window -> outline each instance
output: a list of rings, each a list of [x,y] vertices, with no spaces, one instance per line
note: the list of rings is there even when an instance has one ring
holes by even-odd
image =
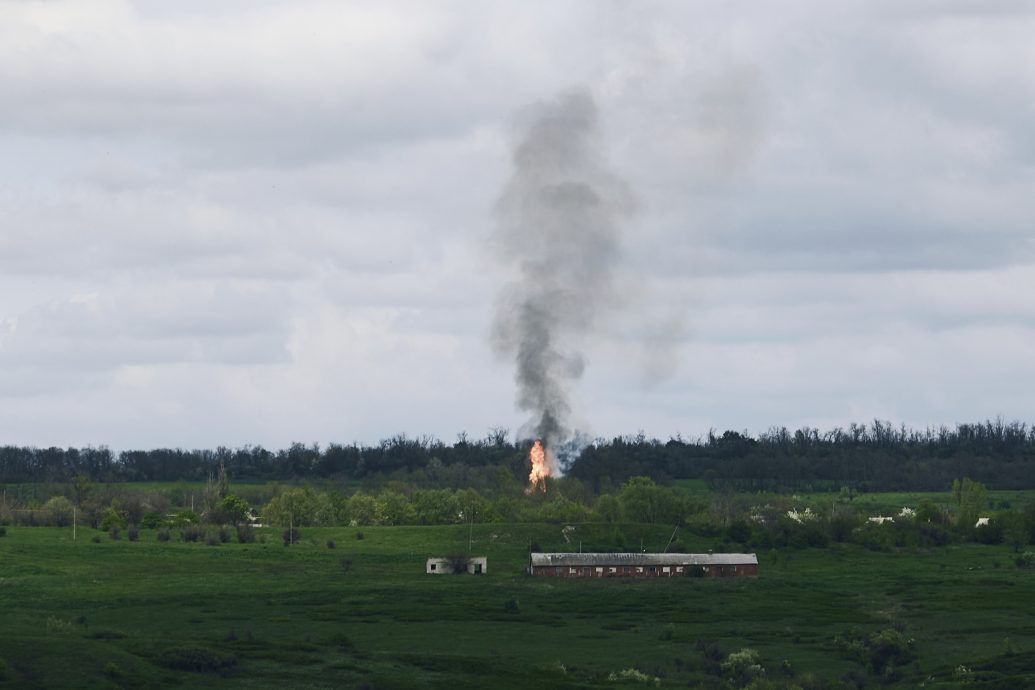
[[[597,574],[602,574],[603,572],[603,568],[601,567],[596,567],[596,569],[595,569]]]
[[[676,573],[682,573],[683,571],[683,567],[681,566],[677,566],[676,569]]]
[[[569,574],[577,574],[578,570],[574,567],[570,567],[569,570]]]
[[[643,567],[636,567],[636,572],[638,573],[642,573],[643,571]]]
[[[474,565],[474,574],[481,574],[482,572],[482,565],[479,563]]]
[[[617,568],[615,567],[609,567],[609,573],[615,573],[617,572]]]
[[[670,567],[666,566],[662,568],[662,572],[665,573],[670,573],[671,571]]]
[[[430,566],[430,570],[435,571],[437,568],[437,564],[433,563]]]

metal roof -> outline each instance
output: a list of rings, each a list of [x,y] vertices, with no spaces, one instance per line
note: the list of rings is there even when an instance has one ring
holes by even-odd
[[[710,565],[758,565],[757,556],[753,553],[690,554],[684,553],[530,553],[532,566],[683,566]]]

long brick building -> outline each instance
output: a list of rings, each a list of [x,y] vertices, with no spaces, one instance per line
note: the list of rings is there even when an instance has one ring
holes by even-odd
[[[758,575],[758,563],[756,553],[739,554],[733,553],[711,554],[655,553],[530,553],[529,573],[534,576],[557,577],[625,577],[754,577]]]

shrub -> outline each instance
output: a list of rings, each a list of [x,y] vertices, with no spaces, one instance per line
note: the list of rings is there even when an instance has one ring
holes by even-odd
[[[758,653],[754,649],[744,648],[736,652],[731,653],[720,665],[723,671],[741,685],[746,685],[753,678],[764,675],[765,671],[761,665]]]
[[[123,674],[122,670],[113,662],[108,662],[104,668],[104,673],[110,677],[115,678],[121,677]]]
[[[287,546],[299,543],[301,536],[299,530],[296,528],[290,528],[284,531],[282,536],[284,545]]]
[[[137,541],[139,537],[139,531],[136,526],[132,526],[127,529],[127,536],[128,540],[133,541]]]
[[[518,599],[512,598],[507,600],[504,604],[503,608],[505,613],[512,614],[517,614],[520,612]]]
[[[235,524],[242,523],[248,520],[251,510],[251,508],[247,501],[235,495],[231,494],[220,500],[214,508],[211,517],[213,521]]]
[[[60,496],[51,497],[43,506],[43,510],[48,516],[49,523],[55,526],[64,527],[72,524],[74,508],[72,503],[64,496]]]
[[[140,526],[147,529],[154,529],[162,526],[163,522],[161,515],[154,512],[148,512],[141,517]]]
[[[109,506],[104,510],[99,527],[103,530],[108,530],[113,527],[124,528],[127,524],[126,512],[121,507],[118,501],[113,500]]]
[[[194,525],[188,525],[180,531],[182,541],[187,542],[196,542],[200,540],[204,537],[204,532],[198,527]]]
[[[168,649],[161,653],[157,662],[162,666],[175,670],[203,673],[221,672],[230,670],[237,664],[237,660],[234,656],[197,646],[182,646]]]
[[[887,676],[889,680],[894,680],[896,668],[914,660],[916,656],[914,641],[895,628],[888,628],[867,635],[854,628],[844,635],[835,638],[834,645],[843,657],[864,664],[868,663],[877,674]]]
[[[240,524],[236,526],[236,533],[237,541],[242,544],[255,542],[256,539],[254,530],[249,524]]]
[[[94,535],[91,540],[92,542],[98,544],[102,541],[100,536],[98,535]]]
[[[218,531],[218,537],[220,542],[225,543],[230,542],[230,534],[226,527],[220,527]]]
[[[170,538],[170,531],[166,528],[160,528],[157,533],[157,537],[158,541],[163,542],[168,542]]]
[[[722,646],[715,642],[704,639],[697,639],[695,643],[695,648],[702,653],[705,658],[714,662],[720,662],[727,657],[727,652]]]
[[[211,546],[217,546],[221,544],[221,541],[216,538],[216,536],[208,535],[205,540],[206,545]]]
[[[883,673],[896,666],[900,666],[917,658],[914,649],[914,641],[905,637],[901,632],[893,629],[886,629],[879,632],[871,634],[868,641],[870,664],[876,672]]]
[[[660,678],[653,677],[634,668],[630,668],[615,672],[611,672],[608,676],[608,680],[612,682],[628,681],[643,683],[656,684],[660,684]]]
[[[173,516],[172,521],[173,526],[178,526],[193,525],[199,523],[199,517],[194,511],[187,509],[178,510]]]
[[[120,540],[121,536],[121,529],[117,526],[112,526],[108,531],[109,536],[113,540]]]
[[[329,549],[333,549],[337,546],[336,545],[333,539],[327,539],[326,542],[326,547]]]
[[[732,522],[727,529],[724,536],[726,541],[741,544],[747,543],[751,535],[751,527],[743,520],[738,519]]]
[[[366,537],[362,531],[357,531],[356,535],[356,539],[358,540],[362,540]]]
[[[4,537],[7,535],[7,531],[6,527],[2,526],[0,526],[0,537]]]
[[[974,537],[979,543],[990,545],[997,545],[1002,543],[1004,538],[1004,532],[1002,523],[999,519],[994,517],[990,520],[988,524],[973,529]]]

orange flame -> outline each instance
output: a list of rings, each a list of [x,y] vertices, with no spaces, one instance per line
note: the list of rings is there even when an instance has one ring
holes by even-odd
[[[531,493],[537,488],[546,493],[546,477],[550,476],[550,471],[547,461],[546,452],[541,440],[536,440],[530,450],[531,471],[529,477],[530,485],[527,490],[527,493]]]

